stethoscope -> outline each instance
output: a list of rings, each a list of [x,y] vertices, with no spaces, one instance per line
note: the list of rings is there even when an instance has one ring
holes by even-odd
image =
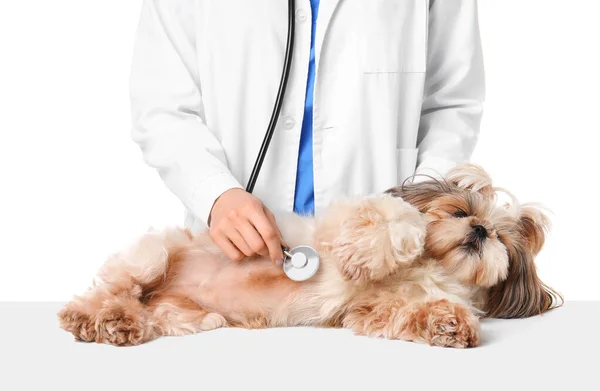
[[[252,193],[277,124],[277,121],[280,114],[288,82],[293,56],[295,28],[295,0],[288,0],[288,31],[285,58],[282,75],[272,115],[262,144],[253,169],[246,187],[247,192]],[[283,270],[290,279],[297,281],[304,281],[314,276],[318,269],[320,262],[318,253],[313,247],[301,245],[291,249],[283,248],[284,255]]]

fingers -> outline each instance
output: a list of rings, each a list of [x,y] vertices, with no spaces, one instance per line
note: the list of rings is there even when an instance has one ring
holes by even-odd
[[[274,255],[276,260],[283,260],[284,256],[282,247],[284,246],[283,237],[280,231],[276,221],[275,217],[272,212],[265,207],[264,209],[266,215],[270,222],[272,226],[276,231],[277,238],[278,240],[278,244],[276,253]]]
[[[232,260],[232,261],[237,262],[241,261],[246,256],[224,235],[217,235],[212,237],[214,242],[219,246],[226,256]]]
[[[263,207],[262,209],[250,216],[250,221],[260,235],[263,241],[268,249],[268,253],[272,261],[275,262],[283,258],[283,254],[281,246],[281,235],[276,224],[275,220],[270,211]]]
[[[211,211],[210,236],[228,257],[235,261],[239,261],[245,257],[250,257],[258,254],[270,257],[273,262],[283,259],[281,235],[273,215],[263,204],[259,199],[241,189],[230,189],[222,194],[215,202]]]
[[[253,250],[252,246],[248,242],[243,232],[241,232],[239,227],[231,229],[228,235],[229,240],[233,243],[233,245],[237,247],[238,251],[242,252],[246,257],[254,256],[257,252]]]
[[[250,221],[246,221],[237,228],[247,244],[248,249],[251,253],[251,255],[258,254],[265,256],[270,255],[266,244],[260,234],[254,226]],[[247,254],[246,252],[243,253]]]

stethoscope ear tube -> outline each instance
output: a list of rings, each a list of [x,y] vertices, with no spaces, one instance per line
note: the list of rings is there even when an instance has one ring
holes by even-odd
[[[288,0],[288,28],[287,43],[283,71],[272,115],[262,144],[253,169],[246,187],[247,192],[252,193],[253,191],[265,157],[267,152],[278,121],[288,83],[292,61],[294,48],[295,26],[295,0]]]

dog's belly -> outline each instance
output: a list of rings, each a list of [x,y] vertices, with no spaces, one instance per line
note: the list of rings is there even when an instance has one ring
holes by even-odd
[[[261,318],[269,319],[275,311],[279,312],[300,288],[300,284],[289,279],[284,273],[281,267],[274,265],[269,259],[248,259],[238,263],[233,262],[222,255],[208,252],[199,249],[191,251],[182,257],[177,268],[177,276],[174,282],[174,289],[195,301],[206,310],[221,314],[230,321],[237,322],[244,322]]]

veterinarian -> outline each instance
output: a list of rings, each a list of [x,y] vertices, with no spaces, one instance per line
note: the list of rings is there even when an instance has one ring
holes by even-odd
[[[268,255],[276,262],[282,258],[280,235],[271,210],[295,211],[300,214],[318,214],[334,197],[363,195],[385,191],[416,174],[442,175],[455,165],[469,160],[478,136],[484,93],[484,72],[475,0],[298,0],[296,6],[295,49],[287,92],[278,124],[253,195],[244,191],[271,115],[284,61],[287,30],[287,0],[145,0],[137,35],[131,78],[133,140],[140,145],[146,163],[157,170],[166,185],[186,207],[185,226],[195,232],[210,227],[214,241],[234,260],[255,254]]]

